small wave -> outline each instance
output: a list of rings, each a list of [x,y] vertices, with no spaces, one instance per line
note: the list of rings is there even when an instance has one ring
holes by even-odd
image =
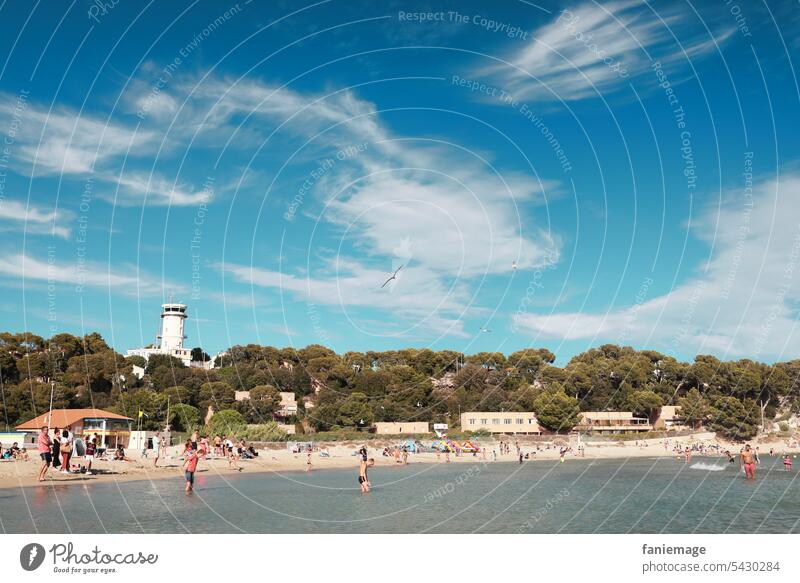
[[[725,470],[726,466],[722,465],[718,465],[705,463],[695,463],[690,466],[691,469],[696,469],[710,471],[721,471]]]

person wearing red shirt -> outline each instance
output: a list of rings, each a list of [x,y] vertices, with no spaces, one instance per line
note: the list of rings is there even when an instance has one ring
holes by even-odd
[[[39,471],[38,480],[40,482],[44,481],[46,472],[52,461],[51,447],[52,443],[49,435],[47,426],[42,426],[37,440],[38,450],[43,463]]]
[[[183,465],[185,473],[186,484],[185,489],[186,493],[192,493],[194,481],[194,474],[196,470],[199,459],[199,452],[194,449],[191,441],[187,441],[186,444],[184,454],[184,463]]]

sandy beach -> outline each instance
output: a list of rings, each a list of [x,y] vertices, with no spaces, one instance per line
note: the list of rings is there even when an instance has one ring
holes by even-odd
[[[92,482],[146,480],[171,478],[182,482],[182,447],[174,446],[168,449],[168,457],[159,459],[159,467],[154,467],[152,457],[141,459],[134,455],[133,461],[93,460],[92,475],[76,474],[65,474],[49,469],[44,485],[88,484]],[[720,451],[728,449],[736,455],[741,445],[718,440],[713,433],[699,433],[689,437],[669,438],[670,448],[664,448],[664,438],[624,442],[584,443],[585,453],[582,457],[573,451],[566,455],[565,462],[576,459],[617,459],[655,457],[680,457],[672,449],[677,442],[682,447],[693,444],[720,445]],[[237,472],[260,473],[306,471],[307,455],[291,453],[282,442],[256,449],[260,455],[255,459],[237,461],[238,468],[231,467],[227,459],[210,456],[198,464],[198,476],[208,473],[223,475]],[[358,460],[354,452],[362,445],[354,442],[316,443],[312,456],[312,471],[349,468],[357,470]],[[29,461],[0,461],[0,488],[12,488],[36,485],[40,459],[33,451]],[[480,443],[486,450],[486,458],[481,454],[449,455],[451,463],[469,463],[492,462],[492,449],[498,452],[496,463],[518,463],[513,439],[511,439],[511,454],[499,455],[499,440],[485,439]],[[559,446],[554,444],[547,449],[546,444],[536,443],[520,437],[519,442],[523,452],[536,452],[527,462],[559,459]],[[391,440],[372,440],[368,445],[370,457],[374,457],[376,466],[389,467],[401,466],[394,458],[382,456],[383,447],[398,443]],[[409,455],[408,464],[447,463],[445,454],[419,453]],[[758,445],[763,456],[773,447],[776,453],[800,453],[800,448],[790,448],[786,441],[778,440]],[[698,457],[722,457],[713,452],[708,454],[693,453]],[[326,449],[331,456],[325,457],[320,455],[319,449]]]

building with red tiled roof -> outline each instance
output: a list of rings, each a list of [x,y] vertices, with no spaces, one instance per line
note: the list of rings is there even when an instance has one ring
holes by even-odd
[[[52,428],[67,429],[76,437],[97,435],[100,439],[100,445],[116,447],[117,443],[125,443],[130,433],[130,424],[132,419],[112,412],[93,408],[85,409],[56,409],[44,413],[16,427],[16,431],[30,433],[39,431],[42,426],[48,426]]]

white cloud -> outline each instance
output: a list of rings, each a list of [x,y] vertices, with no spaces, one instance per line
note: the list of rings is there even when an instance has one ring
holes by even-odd
[[[494,168],[478,154],[428,139],[396,139],[382,123],[373,104],[359,99],[351,91],[338,91],[329,95],[305,94],[255,81],[234,82],[210,78],[192,89],[194,106],[207,110],[211,128],[222,128],[243,114],[270,120],[269,131],[283,123],[285,133],[326,146],[331,166],[315,184],[318,198],[328,203],[319,215],[320,220],[343,227],[358,247],[372,257],[390,257],[397,243],[408,238],[415,243],[414,262],[439,274],[468,277],[507,272],[514,260],[522,268],[543,264],[557,254],[556,238],[521,216],[529,209],[520,209],[518,205],[542,201],[545,189],[551,198],[559,191],[555,182]],[[360,146],[358,152],[341,155],[343,149]]]
[[[29,234],[50,234],[67,239],[70,234],[70,229],[65,223],[73,215],[62,210],[47,210],[33,206],[27,206],[19,201],[7,199],[0,199],[0,230],[24,231]]]
[[[466,311],[479,310],[470,305],[470,296],[466,286],[456,284],[448,286],[430,270],[422,267],[404,268],[398,275],[397,280],[384,288],[380,287],[388,277],[385,271],[366,267],[356,261],[340,257],[328,263],[325,273],[312,277],[302,277],[261,268],[235,264],[218,264],[214,266],[242,283],[259,287],[276,289],[286,292],[311,304],[323,306],[339,306],[350,318],[359,319],[358,313],[352,308],[376,308],[398,317],[406,323],[396,334],[407,334],[420,329],[425,331],[457,336],[465,336],[461,315]]]
[[[715,50],[717,45],[732,34],[731,29],[718,33],[715,39],[709,38],[707,31],[697,22],[693,22],[691,12],[682,7],[643,3],[637,0],[625,0],[608,3],[587,2],[561,11],[554,20],[534,31],[529,44],[505,58],[511,65],[493,65],[480,71],[495,78],[502,88],[520,99],[549,101],[564,100],[578,100],[615,91],[646,72],[652,61],[672,62],[698,58]]]
[[[122,166],[135,166],[135,159],[144,156],[151,156],[157,152],[159,145],[163,145],[162,155],[169,151],[174,141],[164,139],[163,131],[146,126],[136,127],[62,107],[50,111],[34,103],[26,103],[23,109],[8,94],[0,94],[0,113],[18,117],[14,138],[17,149],[11,164],[22,173],[37,176],[58,175],[64,177],[97,179],[120,188],[117,202],[125,204],[141,204],[146,199],[150,205],[170,205],[181,206],[194,205],[207,200],[207,194],[182,183],[173,187],[172,182],[159,174],[130,170],[121,173]],[[163,118],[153,120],[163,125]],[[171,97],[164,95],[162,100],[169,101]],[[113,199],[112,195],[103,195],[108,199]]]
[[[120,186],[119,195],[116,199],[116,203],[127,204],[143,204],[146,200],[148,204],[179,206],[194,206],[204,203],[209,203],[212,195],[210,190],[195,190],[186,185],[174,185],[168,180],[160,175],[135,172],[130,172],[109,179],[114,181]]]
[[[506,172],[481,158],[481,153],[424,137],[398,137],[384,124],[374,106],[349,91],[337,91],[328,95],[299,92],[253,80],[235,81],[208,77],[194,86],[178,84],[180,91],[192,94],[185,111],[178,114],[176,126],[211,132],[219,142],[236,133],[230,144],[241,146],[240,135],[254,125],[264,136],[276,131],[291,144],[283,155],[288,159],[294,146],[298,155],[289,163],[318,164],[311,189],[296,218],[306,216],[336,228],[333,244],[327,237],[323,244],[336,247],[340,241],[351,254],[354,249],[362,254],[356,263],[337,258],[338,264],[351,263],[347,271],[333,275],[313,266],[308,279],[240,266],[226,266],[227,272],[241,281],[267,287],[280,288],[297,295],[310,294],[316,303],[327,305],[360,306],[385,309],[436,330],[462,333],[461,315],[475,313],[466,290],[486,275],[510,273],[513,261],[522,269],[557,260],[559,245],[557,238],[535,222],[530,209],[558,192],[557,183],[516,172]],[[391,298],[374,290],[377,282],[403,263],[405,281],[417,282]],[[395,250],[405,242],[413,248],[413,254],[402,258]],[[274,193],[289,204],[291,191]],[[294,184],[286,174],[291,188],[300,187],[306,176]]]
[[[32,103],[27,104],[21,110],[16,99],[7,94],[0,94],[0,115],[16,116],[20,119],[14,139],[19,157],[27,166],[26,170],[34,175],[86,175],[125,154],[129,147],[134,151],[147,147],[149,152],[155,138],[154,132],[125,127],[121,124],[63,107],[50,110]]]
[[[142,273],[137,270],[135,266],[125,265],[115,265],[112,269],[105,263],[89,261],[80,266],[75,261],[67,262],[59,261],[57,257],[41,259],[22,254],[0,256],[0,275],[5,275],[23,281],[43,281],[102,289],[112,289],[117,292],[135,296],[141,295],[154,296],[162,294],[164,290],[180,293],[185,291],[185,287],[174,285]]]
[[[605,314],[563,313],[517,315],[515,322],[519,329],[535,335],[569,340],[582,339],[637,344],[675,353],[713,353],[722,356],[747,356],[758,359],[796,358],[800,356],[800,337],[796,328],[800,298],[800,207],[796,204],[800,191],[800,174],[786,174],[775,180],[762,182],[755,188],[752,200],[739,192],[727,196],[721,212],[709,211],[694,226],[701,238],[713,238],[714,254],[702,267],[704,271],[667,294],[621,309],[610,309]]]

